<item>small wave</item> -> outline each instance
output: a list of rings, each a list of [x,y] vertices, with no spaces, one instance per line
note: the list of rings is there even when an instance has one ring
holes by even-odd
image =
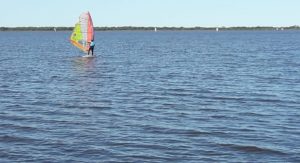
[[[94,149],[96,148],[92,149],[93,148],[89,149],[88,149],[81,151],[81,154],[86,155],[96,155],[105,154],[109,154],[109,151],[108,151],[104,149]]]
[[[223,147],[228,147],[234,150],[240,151],[243,152],[251,153],[264,154],[269,154],[279,155],[283,155],[287,154],[281,151],[267,148],[255,146],[247,145],[230,144],[218,144],[221,145]]]
[[[284,101],[277,99],[272,99],[260,98],[256,98],[251,100],[264,103],[283,103]]]
[[[264,113],[252,112],[244,112],[242,113],[238,113],[238,115],[242,116],[257,117],[266,117],[271,116],[273,115],[268,115]]]
[[[1,60],[0,58],[0,62],[9,61],[9,60],[13,60],[13,58],[2,58]]]
[[[22,137],[10,135],[3,135],[5,136],[0,136],[0,142],[11,143],[32,143],[37,141],[38,140],[26,137]]]
[[[198,137],[198,136],[211,134],[210,132],[200,131],[193,129],[182,129],[166,128],[154,126],[144,126],[145,130],[146,130],[152,133],[162,134],[175,135],[173,134],[178,135],[179,135],[191,137]]]
[[[214,115],[210,117],[216,119],[230,120],[240,120],[238,119],[240,118],[231,116],[227,115],[229,116],[225,115]]]
[[[32,132],[40,130],[40,129],[34,127],[26,126],[19,125],[9,124],[0,124],[0,127],[6,129],[6,128],[19,130],[27,132]]]
[[[0,115],[0,119],[3,120],[18,121],[24,121],[29,119],[27,117],[23,117],[15,115],[16,116],[8,115]]]
[[[161,156],[155,155],[143,155],[138,154],[134,155],[130,155],[122,156],[122,159],[124,159],[128,161],[129,162],[136,162],[134,161],[138,160],[142,162],[164,162],[169,161],[171,162],[178,161],[177,159],[173,157],[169,157],[160,155]]]

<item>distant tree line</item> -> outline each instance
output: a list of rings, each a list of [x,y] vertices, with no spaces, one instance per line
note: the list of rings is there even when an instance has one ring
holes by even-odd
[[[53,30],[60,31],[72,31],[74,27],[0,27],[0,31],[55,31]],[[227,30],[300,30],[300,26],[296,26],[282,27],[269,27],[265,26],[249,27],[218,27],[218,29],[222,31]],[[154,30],[155,27],[141,27],[127,26],[124,26],[120,27],[95,27],[94,29],[97,31],[146,31],[150,31]],[[187,31],[198,30],[216,30],[217,27],[157,27],[158,32],[159,31],[178,31],[178,30],[182,31],[187,30]]]
[[[56,30],[57,31],[68,31],[73,30],[73,27],[0,27],[0,31],[54,31],[55,28]]]

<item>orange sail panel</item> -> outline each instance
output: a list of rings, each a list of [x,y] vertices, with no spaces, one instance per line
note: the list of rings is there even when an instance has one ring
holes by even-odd
[[[79,20],[76,24],[74,28],[73,32],[70,38],[70,42],[76,47],[83,51],[83,52],[87,52],[89,48],[89,42],[94,39],[94,31],[93,22],[91,16],[89,12],[85,12],[87,13],[82,13],[79,18]]]

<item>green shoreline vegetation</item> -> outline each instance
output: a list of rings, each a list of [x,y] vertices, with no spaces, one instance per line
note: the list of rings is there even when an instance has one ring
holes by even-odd
[[[252,27],[156,27],[158,32],[159,31],[216,31],[217,28],[221,31],[227,31],[234,30],[232,31],[243,30],[253,31],[260,30],[300,30],[300,26],[294,25],[296,26],[282,27],[261,26]],[[54,27],[48,26],[50,27],[0,27],[0,31],[55,31],[53,30],[60,31],[72,31],[74,27]],[[97,31],[153,31],[155,27],[143,27],[127,26],[123,26],[121,27],[95,27],[93,28]]]

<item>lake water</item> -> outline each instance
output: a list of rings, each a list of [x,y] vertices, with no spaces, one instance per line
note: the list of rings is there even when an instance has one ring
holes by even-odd
[[[96,45],[95,52],[98,58],[86,59],[80,57],[81,53],[68,42],[71,32],[0,32],[0,162],[172,162],[300,162],[300,31],[269,31],[175,32],[96,32]]]

